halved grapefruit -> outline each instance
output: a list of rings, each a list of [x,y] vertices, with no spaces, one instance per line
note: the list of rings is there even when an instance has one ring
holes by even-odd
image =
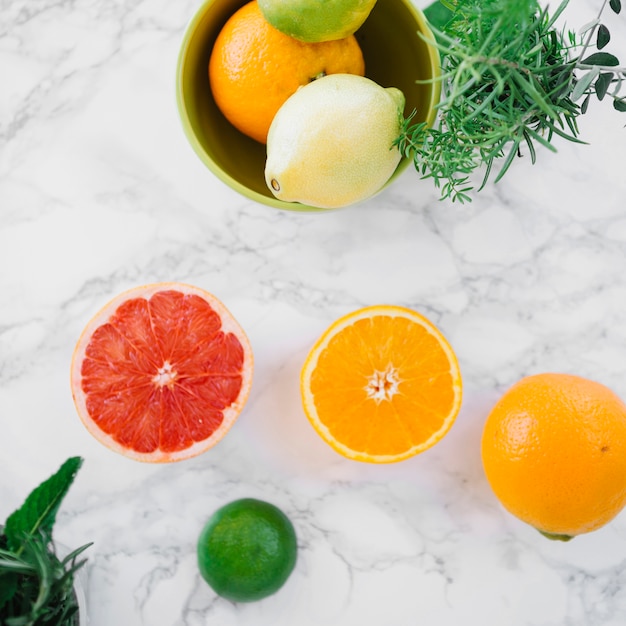
[[[244,331],[229,311],[214,295],[194,286],[177,283],[159,283],[137,287],[119,295],[100,310],[85,327],[74,350],[71,368],[71,388],[78,414],[89,432],[99,441],[111,449],[127,457],[146,462],[172,462],[189,458],[210,449],[228,432],[245,405],[251,388],[253,369],[252,349]]]

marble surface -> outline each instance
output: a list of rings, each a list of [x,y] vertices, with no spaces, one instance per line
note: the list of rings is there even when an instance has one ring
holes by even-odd
[[[491,185],[466,206],[439,201],[435,190],[410,170],[380,195],[355,207],[319,215],[288,213],[251,203],[222,184],[201,164],[186,141],[177,116],[174,93],[175,62],[185,27],[199,0],[9,0],[0,4],[0,225],[0,520],[17,507],[27,492],[73,454],[86,459],[58,517],[57,539],[72,546],[90,541],[87,590],[91,626],[292,626],[418,625],[439,626],[622,626],[626,609],[626,513],[602,529],[566,544],[550,542],[502,510],[488,486],[480,463],[479,442],[484,418],[503,390],[524,375],[544,371],[570,372],[596,379],[626,398],[626,119],[605,106],[594,106],[580,123],[587,146],[559,143],[557,155],[541,150],[537,166],[522,158],[498,186]],[[220,297],[249,333],[257,363],[250,403],[229,435],[209,453],[179,464],[155,467],[127,460],[95,442],[77,419],[69,387],[69,363],[77,337],[92,314],[118,292],[142,283],[174,280],[199,285]],[[299,406],[298,371],[311,344],[333,319],[360,306],[394,302],[421,311],[440,327],[458,354],[464,378],[464,403],[456,425],[442,442],[419,457],[391,466],[367,466],[338,457],[312,430]],[[291,517],[298,535],[299,556],[295,572],[280,593],[259,603],[239,606],[219,598],[198,577],[194,546],[202,524],[216,507],[243,495],[273,501]],[[600,0],[578,0],[566,11],[567,24],[576,28],[594,18]],[[614,49],[626,57],[626,25],[623,13],[613,24]]]

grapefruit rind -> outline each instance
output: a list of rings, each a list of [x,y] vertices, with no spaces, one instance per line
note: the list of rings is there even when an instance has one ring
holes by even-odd
[[[412,457],[432,447],[448,433],[456,419],[460,410],[462,401],[462,378],[457,358],[446,338],[427,318],[417,312],[407,308],[395,305],[373,305],[350,313],[333,322],[312,347],[301,370],[300,383],[303,408],[308,419],[320,437],[336,451],[343,456],[352,460],[378,464],[399,462]],[[431,435],[427,440],[409,448],[401,453],[393,455],[376,455],[352,449],[334,437],[318,414],[310,382],[321,355],[335,336],[359,320],[372,318],[378,316],[403,317],[421,326],[436,339],[449,361],[454,401],[440,429]]]
[[[124,291],[105,304],[90,320],[83,330],[73,352],[71,364],[71,387],[74,403],[80,419],[90,434],[98,441],[111,450],[134,460],[149,463],[168,463],[188,459],[207,451],[219,442],[228,432],[245,406],[251,390],[254,365],[252,348],[247,336],[242,328],[230,312],[218,298],[203,289],[187,284],[175,282],[164,282],[140,286]],[[185,449],[173,452],[165,452],[159,449],[149,453],[138,452],[122,445],[98,426],[90,416],[86,403],[87,397],[81,386],[81,369],[87,348],[95,330],[108,321],[122,303],[133,298],[143,298],[148,299],[156,293],[167,290],[196,295],[207,301],[221,319],[221,330],[235,335],[242,345],[244,354],[244,363],[241,371],[242,383],[240,392],[236,400],[222,411],[223,419],[220,425],[207,439],[196,442]]]

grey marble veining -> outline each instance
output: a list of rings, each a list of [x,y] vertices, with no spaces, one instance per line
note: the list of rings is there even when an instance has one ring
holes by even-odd
[[[595,378],[626,398],[626,133],[624,116],[596,104],[581,122],[581,134],[591,145],[557,144],[558,152],[539,151],[537,165],[522,157],[499,185],[490,185],[468,206],[440,202],[434,189],[409,170],[386,191],[360,205],[322,215],[284,213],[248,202],[208,173],[187,144],[176,111],[173,74],[183,31],[199,2],[150,0],[11,0],[0,3],[0,471],[0,520],[15,508],[27,492],[70,455],[79,454],[86,460],[58,518],[58,540],[70,546],[92,541],[86,580],[91,626],[288,626],[346,626],[388,624],[395,626],[623,626],[626,609],[626,518],[623,514],[599,531],[565,544],[550,542],[505,512],[495,499],[482,472],[479,444],[484,419],[502,391],[523,375],[543,371],[565,371]],[[250,400],[234,429],[206,455],[171,466],[145,466],[120,457],[95,442],[77,419],[69,387],[69,365],[75,342],[88,319],[114,295],[134,285],[164,280],[189,282],[217,294],[248,332],[255,354],[255,378]],[[355,308],[376,303],[399,303],[422,312],[440,327],[458,354],[464,379],[464,404],[455,426],[442,442],[422,455],[393,466],[369,466],[339,458],[311,429],[300,406],[298,376],[309,347],[331,321]],[[239,606],[217,597],[199,577],[194,546],[203,523],[216,507],[243,495],[277,503],[295,523],[300,551],[295,572],[278,594],[259,603]],[[566,14],[569,26],[578,27],[596,16],[598,0],[573,1]],[[615,46],[625,57],[626,23],[622,14],[612,28]]]

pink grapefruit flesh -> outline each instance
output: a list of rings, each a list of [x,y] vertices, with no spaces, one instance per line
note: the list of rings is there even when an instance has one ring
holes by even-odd
[[[75,348],[71,368],[71,387],[78,414],[90,433],[101,443],[127,457],[146,462],[173,462],[196,456],[214,446],[229,430],[245,406],[252,383],[253,359],[250,343],[237,321],[215,296],[199,288],[179,283],[162,283],[138,287],[119,295],[102,308],[86,326]]]

